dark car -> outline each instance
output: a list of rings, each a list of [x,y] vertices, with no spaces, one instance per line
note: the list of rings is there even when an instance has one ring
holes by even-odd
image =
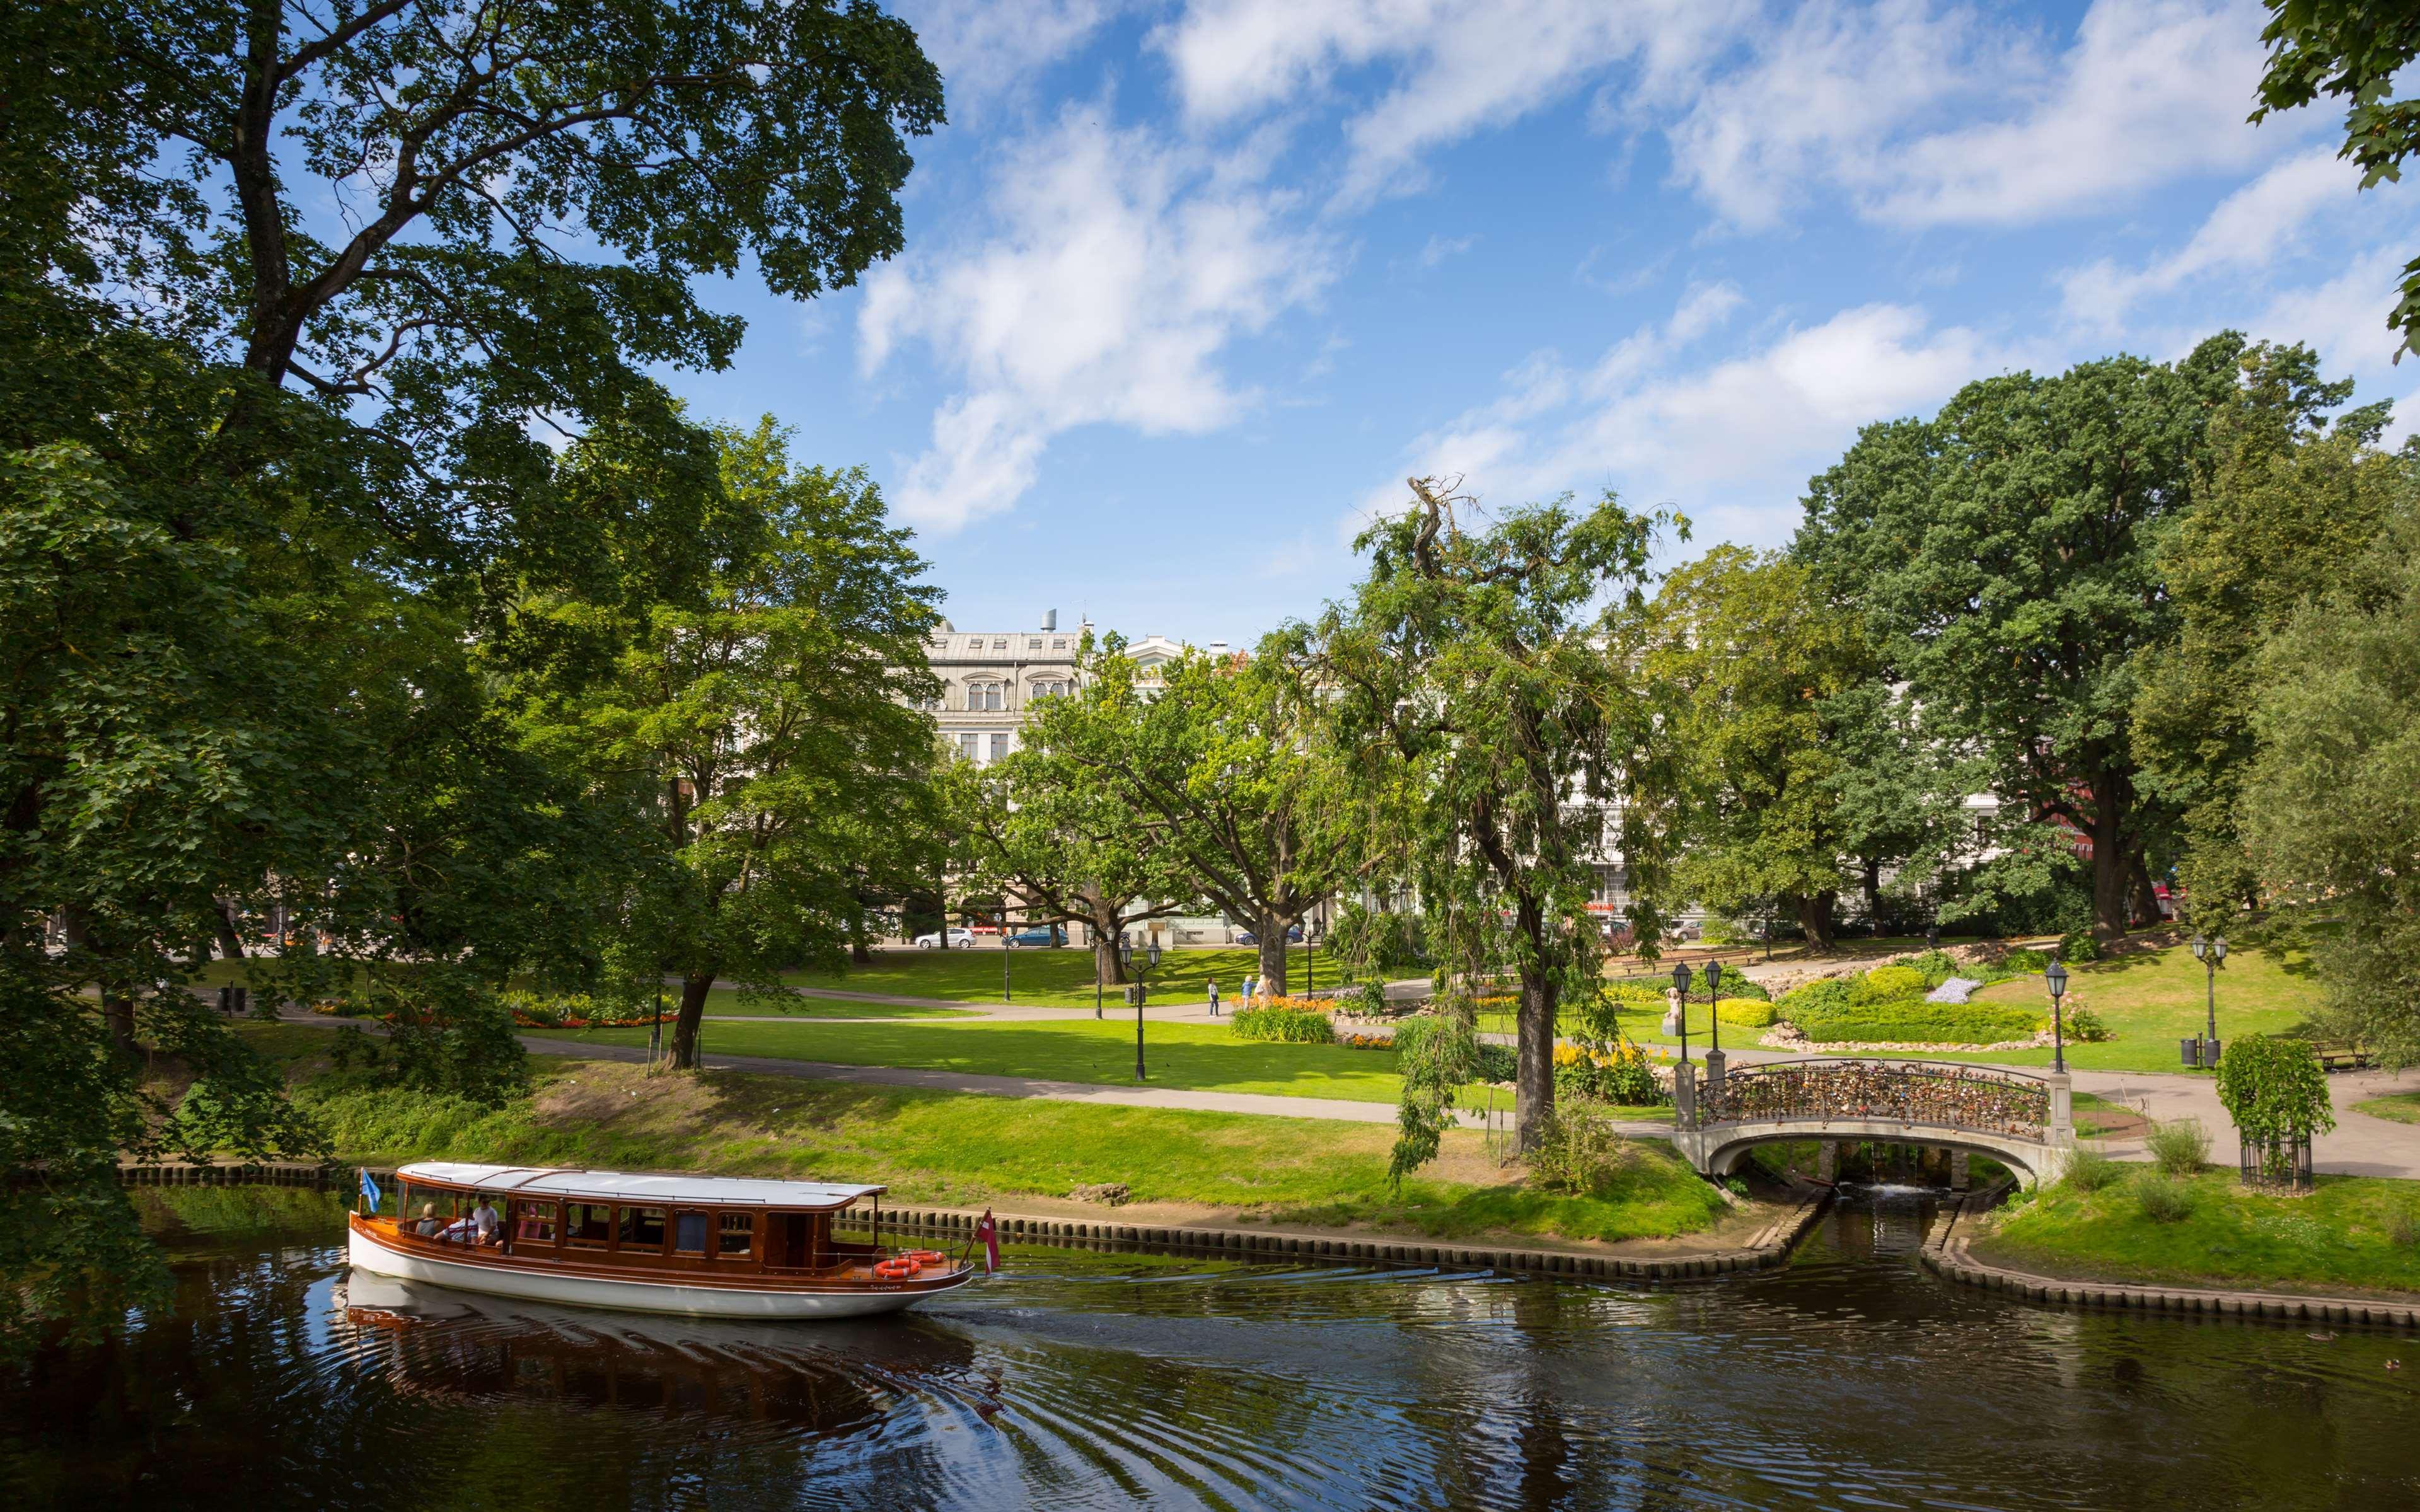
[[[1063,945],[1064,941],[1056,926],[1047,928],[1033,927],[1007,935],[1002,943],[1007,948],[1056,948]]]
[[[1234,943],[1238,945],[1256,946],[1259,942],[1256,933],[1248,930],[1237,933]],[[1289,944],[1303,944],[1304,936],[1302,927],[1298,924],[1289,928],[1286,938]]]

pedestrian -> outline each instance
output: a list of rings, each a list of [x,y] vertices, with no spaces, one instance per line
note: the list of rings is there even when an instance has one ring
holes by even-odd
[[[1242,989],[1242,998],[1248,1011],[1254,1006],[1258,979],[1256,975],[1249,974],[1243,979]]]
[[[1206,981],[1206,987],[1210,1015],[1214,1017],[1218,1016],[1219,1009],[1219,990],[1214,978]]]

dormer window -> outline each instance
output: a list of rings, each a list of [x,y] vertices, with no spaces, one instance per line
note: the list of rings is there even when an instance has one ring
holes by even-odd
[[[1039,637],[1029,637],[1027,642],[1027,650],[1040,650],[1043,646],[1043,640]]]
[[[1008,648],[1008,641],[1006,637],[999,637],[992,640],[992,648],[996,650],[1004,650]]]

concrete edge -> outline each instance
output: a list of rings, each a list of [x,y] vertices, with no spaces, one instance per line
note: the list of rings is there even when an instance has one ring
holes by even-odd
[[[1829,1185],[1801,1184],[1791,1211],[1759,1230],[1744,1247],[1638,1259],[1572,1252],[1187,1225],[1139,1224],[998,1212],[993,1214],[1001,1242],[1257,1259],[1370,1261],[1621,1280],[1679,1281],[1753,1273],[1780,1266],[1821,1216],[1834,1196]],[[121,1184],[168,1186],[288,1185],[350,1191],[357,1179],[352,1166],[341,1165],[159,1163],[118,1166]],[[982,1211],[913,1205],[883,1208],[884,1228],[970,1241]],[[374,1175],[393,1176],[392,1167],[371,1166]]]
[[[2338,1326],[2420,1330],[2420,1302],[2384,1302],[2380,1300],[2226,1289],[2085,1281],[2051,1277],[1990,1264],[1972,1257],[1967,1238],[1957,1231],[1964,1217],[1986,1211],[2001,1194],[1996,1190],[1970,1195],[1945,1211],[1917,1255],[1922,1266],[1944,1279],[2032,1302],[2107,1310],[2290,1323],[2331,1323]]]

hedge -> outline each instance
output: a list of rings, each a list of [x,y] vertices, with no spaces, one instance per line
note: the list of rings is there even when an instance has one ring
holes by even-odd
[[[1980,1004],[1936,1004],[1919,1000],[1845,1008],[1838,1011],[1805,1012],[1785,1004],[1785,1015],[1808,1040],[1819,1042],[1865,1041],[1966,1044],[1986,1044],[2028,1038],[2040,1028],[2041,1016],[2028,1010]]]
[[[1255,1041],[1294,1043],[1334,1043],[1335,1038],[1333,1025],[1326,1013],[1280,1007],[1247,1010],[1233,1013],[1229,1022],[1233,1033],[1239,1038]]]
[[[1885,1004],[1923,997],[1928,989],[1923,971],[1909,965],[1886,965],[1858,975],[1850,987],[1849,1001],[1854,1005]]]

